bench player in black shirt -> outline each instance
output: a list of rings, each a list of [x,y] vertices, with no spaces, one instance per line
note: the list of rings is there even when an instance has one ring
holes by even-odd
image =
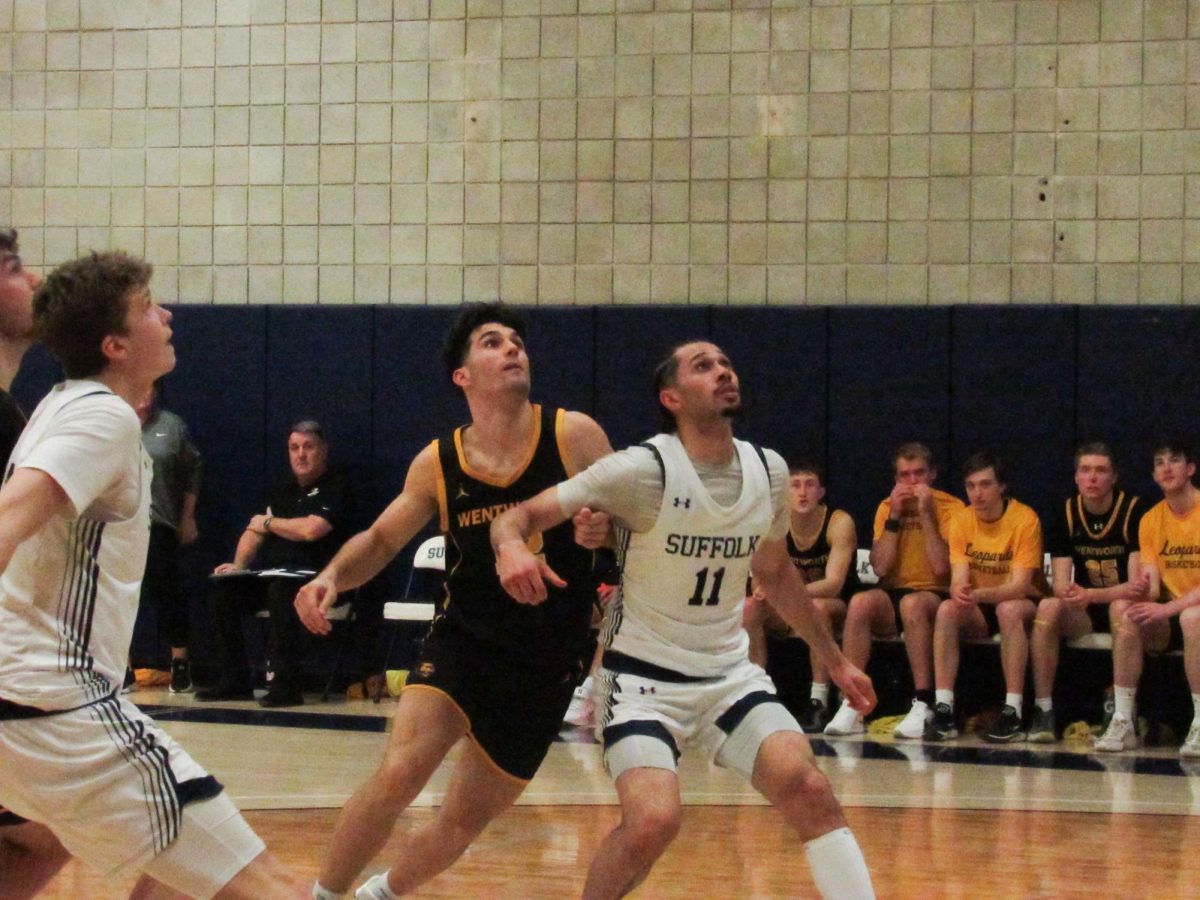
[[[1061,638],[1074,639],[1095,631],[1110,632],[1111,603],[1140,594],[1131,582],[1131,575],[1136,576],[1139,526],[1144,507],[1138,498],[1117,487],[1118,474],[1111,448],[1099,441],[1082,444],[1075,455],[1075,480],[1080,492],[1065,501],[1060,514],[1051,520],[1045,547],[1051,558],[1053,595],[1039,601],[1032,632],[1031,649],[1035,694],[1035,704],[1028,741],[1048,744],[1056,740],[1056,725],[1051,700],[1058,662]]]
[[[612,449],[596,422],[581,413],[544,409],[530,401],[530,373],[521,318],[504,304],[468,305],[449,334],[442,356],[451,381],[466,396],[472,422],[422,449],[410,466],[403,491],[368,530],[351,539],[323,572],[298,594],[295,605],[307,627],[319,634],[329,629],[322,613],[336,600],[337,592],[362,584],[379,571],[436,515],[447,541],[447,591],[397,709],[389,744],[380,768],[347,803],[326,853],[314,897],[339,897],[388,839],[398,816],[418,794],[452,746],[468,735],[438,814],[428,825],[407,832],[388,872],[375,876],[358,890],[358,898],[386,898],[408,892],[451,865],[488,823],[516,800],[536,771],[557,731],[590,653],[588,629],[596,584],[589,576],[590,552],[576,545],[570,522],[538,537],[540,551],[567,580],[544,605],[523,606],[510,599],[499,583],[489,541],[489,522],[503,510],[582,469]]]

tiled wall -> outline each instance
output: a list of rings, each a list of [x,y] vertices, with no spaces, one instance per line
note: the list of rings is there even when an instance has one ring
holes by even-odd
[[[0,219],[20,228],[25,256],[47,266],[93,247],[122,246],[155,262],[159,296],[203,303],[449,303],[496,296],[523,303],[703,303],[1200,302],[1200,0],[895,0],[138,0],[0,0]]]

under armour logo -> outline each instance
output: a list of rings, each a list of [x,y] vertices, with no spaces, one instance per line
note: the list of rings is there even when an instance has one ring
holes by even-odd
[[[656,687],[652,686],[648,687],[644,686],[639,686],[639,693],[643,695],[648,694],[656,694]]]
[[[686,509],[691,507],[691,498],[685,498],[675,497],[673,503],[676,508],[682,507]]]

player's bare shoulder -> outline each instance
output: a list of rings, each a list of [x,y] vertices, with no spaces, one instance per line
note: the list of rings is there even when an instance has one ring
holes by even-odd
[[[611,453],[612,447],[604,431],[596,421],[582,412],[568,410],[564,412],[559,438],[561,454],[569,475],[579,472],[598,459]]]

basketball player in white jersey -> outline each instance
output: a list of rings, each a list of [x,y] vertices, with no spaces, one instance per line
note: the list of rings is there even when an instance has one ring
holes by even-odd
[[[151,464],[143,448],[134,406],[175,363],[168,312],[156,304],[149,289],[151,266],[119,252],[91,255],[57,268],[34,296],[34,321],[41,338],[61,362],[68,378],[39,404],[14,449],[0,497],[0,805],[51,830],[70,853],[108,873],[142,870],[133,897],[298,898],[306,891],[266,851],[217,782],[131,703],[119,697],[148,544]]]
[[[527,549],[526,539],[588,508],[606,511],[617,524],[622,597],[606,618],[598,724],[608,770],[615,780],[622,811],[621,823],[605,838],[590,868],[583,896],[590,899],[621,897],[642,881],[678,832],[682,813],[676,763],[683,746],[696,745],[718,764],[738,771],[778,809],[803,840],[816,885],[823,897],[873,898],[871,879],[860,850],[797,722],[778,700],[766,672],[748,661],[748,638],[741,626],[743,591],[750,566],[771,605],[808,642],[854,708],[867,713],[876,702],[870,680],[844,658],[816,613],[785,548],[789,519],[787,466],[779,455],[733,438],[732,419],[740,409],[739,381],[726,355],[711,342],[695,341],[678,346],[655,371],[655,386],[668,432],[606,458],[499,517],[491,529],[501,583],[518,602],[539,604],[560,577]]]

